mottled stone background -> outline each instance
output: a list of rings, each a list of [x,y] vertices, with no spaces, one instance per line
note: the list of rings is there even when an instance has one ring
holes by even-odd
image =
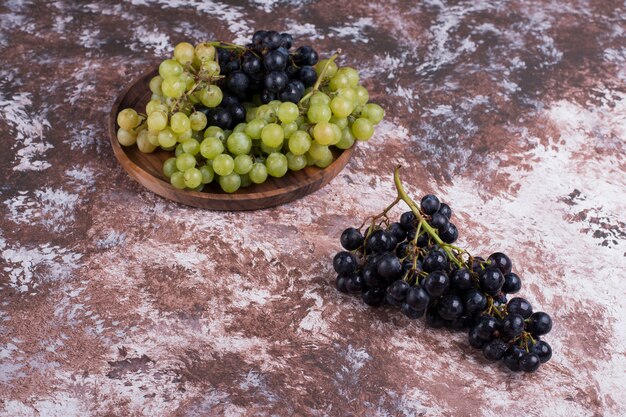
[[[179,0],[87,1],[2,1],[0,7],[0,414],[4,416],[502,416],[626,416],[626,224],[626,4],[610,0],[526,1],[405,1],[357,2],[270,0],[229,2]],[[343,48],[343,61],[360,69],[373,98],[387,109],[387,117],[370,143],[360,144],[349,166],[327,187],[299,201],[275,209],[246,213],[209,212],[173,204],[141,188],[119,167],[109,146],[106,128],[109,109],[124,86],[169,54],[172,44],[183,40],[244,40],[257,28],[274,28],[297,35],[297,43],[312,43],[323,52]],[[435,191],[453,206],[462,244],[478,255],[501,249],[510,254],[524,282],[523,292],[537,308],[550,312],[557,323],[547,339],[554,349],[553,360],[533,375],[515,375],[487,362],[469,347],[464,334],[428,329],[392,310],[370,310],[358,300],[335,291],[330,261],[342,229],[379,210],[393,197],[392,167],[402,163],[408,189],[416,196]]]

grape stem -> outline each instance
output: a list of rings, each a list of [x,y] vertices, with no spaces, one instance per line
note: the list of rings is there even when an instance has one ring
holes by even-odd
[[[340,54],[342,53],[342,49],[337,49],[336,53],[331,56],[325,63],[311,91],[304,96],[300,101],[299,104],[303,103],[310,98],[313,94],[319,90],[321,84],[324,79],[329,67],[331,63],[335,61]]]
[[[459,268],[464,268],[464,264],[458,259],[448,245],[442,241],[438,234],[428,223],[415,202],[411,199],[405,191],[401,181],[399,172],[402,166],[398,165],[394,171],[394,181],[398,194],[397,199],[402,199],[409,207],[419,221],[418,227],[422,227],[442,248],[446,253],[449,259],[453,261]]]

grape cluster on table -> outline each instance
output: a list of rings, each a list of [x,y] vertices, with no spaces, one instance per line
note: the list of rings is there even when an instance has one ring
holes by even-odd
[[[309,46],[301,46],[292,51],[292,35],[270,31],[256,31],[250,44],[244,46],[218,42],[205,42],[194,46],[185,42],[175,45],[173,56],[160,63],[159,72],[148,84],[153,95],[142,114],[131,108],[124,109],[117,116],[118,125],[117,138],[124,147],[136,145],[141,152],[150,153],[159,148],[175,153],[163,164],[163,172],[175,188],[201,191],[206,184],[216,181],[224,192],[232,193],[243,187],[264,183],[268,177],[280,178],[290,171],[298,171],[308,166],[327,167],[335,160],[333,149],[344,150],[353,146],[356,141],[368,141],[374,133],[374,126],[382,120],[384,112],[380,106],[369,102],[369,93],[360,83],[359,72],[349,67],[339,68],[335,62],[337,53],[328,59],[319,60],[318,52]]]
[[[519,291],[522,283],[520,277],[512,271],[512,262],[505,253],[496,252],[486,258],[474,257],[452,244],[458,239],[458,230],[451,221],[452,213],[450,207],[432,194],[421,199],[420,214],[431,227],[433,234],[421,227],[413,211],[404,212],[398,222],[389,222],[387,218],[379,224],[374,223],[365,229],[365,236],[360,229],[351,227],[342,232],[340,242],[345,250],[334,255],[333,266],[337,273],[336,286],[339,291],[360,295],[365,304],[375,307],[385,305],[398,308],[411,320],[425,316],[426,325],[435,328],[446,328],[467,331],[469,344],[482,350],[484,357],[491,361],[502,361],[507,368],[513,371],[534,372],[553,355],[549,344],[540,339],[552,329],[552,318],[544,312],[534,311],[530,303],[522,297],[507,298]]]

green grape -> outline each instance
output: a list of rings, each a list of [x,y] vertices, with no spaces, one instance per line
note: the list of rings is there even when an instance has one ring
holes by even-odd
[[[161,88],[161,85],[163,81],[163,77],[157,75],[150,80],[149,84],[149,88],[152,93],[155,94],[159,95],[163,95]]]
[[[237,155],[241,155],[248,154],[250,151],[252,146],[252,142],[250,138],[244,133],[241,132],[237,133],[233,133],[228,137],[227,142],[227,147],[230,153]]]
[[[331,100],[329,96],[323,93],[318,91],[312,95],[309,102],[310,106],[321,104],[322,105],[327,105],[329,104]]]
[[[239,175],[233,172],[224,176],[220,176],[219,181],[220,187],[221,185],[222,190],[228,193],[232,193],[236,191],[240,188],[241,184],[241,179]]]
[[[329,145],[335,142],[335,133],[332,127],[331,123],[326,122],[322,122],[315,125],[312,132],[313,137],[318,144],[323,145]]]
[[[233,130],[233,133],[245,133],[245,129],[247,125],[247,123],[238,123]]]
[[[345,127],[342,132],[341,140],[337,143],[335,145],[337,148],[342,149],[347,149],[353,146],[355,139],[349,127]]]
[[[247,155],[242,154],[235,157],[234,160],[234,172],[241,175],[246,174],[250,171],[253,165],[253,161],[251,157]]]
[[[199,168],[202,175],[202,182],[203,184],[207,184],[212,182],[214,178],[214,172],[211,166],[207,165],[205,165]]]
[[[201,89],[198,96],[203,105],[207,107],[212,108],[217,107],[221,102],[223,98],[223,94],[221,89],[215,85],[210,85],[205,88]]]
[[[195,54],[194,47],[189,43],[185,42],[181,42],[176,45],[174,49],[174,57],[179,63],[184,64],[192,62]]]
[[[304,155],[307,161],[307,166],[311,166],[315,165],[316,161],[315,157],[314,159],[308,152]]]
[[[306,122],[306,117],[302,115],[301,115],[295,121],[298,126],[299,127]]]
[[[148,131],[146,130],[141,130],[137,135],[136,142],[137,140],[137,146],[139,150],[143,153],[152,153],[156,148],[156,146],[152,145],[148,140],[147,135],[148,137]]]
[[[179,143],[175,148],[175,155],[176,157],[184,153],[185,153],[183,147],[182,148],[182,143]]]
[[[135,110],[131,108],[127,108],[118,113],[117,118],[117,122],[120,127],[124,129],[129,131],[137,127],[140,122],[139,116]]]
[[[342,130],[338,125],[330,123],[332,130],[333,128],[334,135],[334,139],[332,143],[330,144],[335,145],[341,140],[342,136]]]
[[[177,77],[178,78],[166,78],[164,79],[161,87],[163,91],[164,96],[176,99],[182,96],[185,91],[186,87],[185,82],[181,78]]]
[[[200,170],[196,168],[189,168],[184,172],[184,176],[185,184],[187,188],[195,188],[202,184],[202,178],[203,180],[202,174]]]
[[[201,112],[197,111],[195,111],[189,116],[190,124],[191,129],[195,131],[200,131],[204,129],[206,127],[207,123],[207,118],[205,114]]]
[[[167,114],[168,110],[167,106],[160,101],[162,100],[156,100],[152,99],[154,100],[150,100],[146,106],[146,113],[149,115],[155,111],[160,111],[164,113],[165,114]]]
[[[191,90],[195,83],[195,79],[194,77],[191,73],[185,72],[181,74],[180,79],[185,83],[185,87],[186,91]]]
[[[384,110],[378,105],[373,103],[369,103],[364,105],[361,113],[361,117],[367,118],[371,122],[374,124],[378,124],[382,120],[384,116]]]
[[[176,142],[176,137],[175,135],[169,127],[167,127],[158,133],[158,137],[159,145],[164,148],[172,147],[176,145],[177,141]]]
[[[355,103],[357,96],[355,89],[354,89],[350,87],[342,87],[344,88],[339,88],[337,91],[337,96],[338,96],[342,97],[348,100],[352,103]]]
[[[233,133],[232,130],[225,130],[224,132],[225,138],[227,138]]]
[[[162,61],[159,67],[159,75],[164,79],[178,78],[183,72],[183,68],[180,63],[173,59],[167,59]]]
[[[353,106],[352,101],[347,99],[342,96],[337,96],[331,100],[330,104],[330,108],[334,116],[341,118],[345,118],[351,114],[353,110]]]
[[[179,171],[175,171],[177,172],[173,172],[170,178],[170,182],[175,188],[182,189],[186,188],[184,173]]]
[[[178,169],[176,166],[176,158],[173,157],[166,160],[163,165],[163,172],[166,177],[169,178],[173,175],[172,174],[178,171]]]
[[[282,146],[274,147],[267,146],[265,143],[261,142],[260,143],[260,148],[263,154],[269,154],[277,152],[281,152]]]
[[[313,123],[328,122],[332,115],[331,109],[327,105],[321,104],[314,104],[309,107],[307,112],[307,116],[310,122]]]
[[[214,61],[203,61],[200,68],[210,76],[216,76],[220,74],[220,67],[218,63]]]
[[[354,136],[357,140],[366,141],[370,139],[374,132],[374,128],[372,122],[368,119],[362,117],[357,119],[353,123],[351,127],[352,132]]]
[[[284,137],[287,139],[296,131],[298,130],[297,122],[293,121],[292,122],[286,123],[282,123],[282,128],[284,132]]]
[[[275,123],[270,123],[263,128],[261,134],[261,139],[263,143],[267,146],[272,147],[278,147],[283,144],[284,136],[284,132],[281,126]]]
[[[368,102],[369,98],[369,93],[365,87],[361,86],[357,86],[354,90],[356,93],[356,97],[354,101],[359,105],[364,105]]]
[[[261,133],[263,129],[267,124],[266,120],[260,119],[255,119],[248,122],[244,131],[251,139],[261,139]]]
[[[269,154],[267,158],[265,164],[267,169],[267,173],[272,176],[278,178],[283,177],[286,173],[288,169],[288,162],[286,156],[278,152]]]
[[[190,129],[191,125],[189,118],[185,114],[181,112],[177,112],[171,116],[170,122],[170,126],[173,131],[178,134],[185,132]]]
[[[191,168],[195,167],[196,163],[196,160],[194,156],[190,154],[186,153],[182,153],[176,157],[176,166],[179,171],[183,171],[183,172]]]
[[[122,146],[131,146],[135,144],[137,139],[137,135],[131,131],[121,128],[119,128],[117,132],[117,138],[119,142]]]
[[[156,147],[160,146],[160,144],[158,138],[158,133],[153,132],[148,130],[147,140],[154,146]]]
[[[293,103],[289,102],[280,103],[277,111],[277,115],[281,122],[286,123],[294,122],[298,118],[299,114],[299,109],[297,105]]]
[[[189,129],[184,132],[177,135],[177,141],[180,143],[186,142],[192,138],[193,132],[191,129]]]
[[[190,139],[184,142],[183,142],[181,146],[185,153],[187,153],[195,156],[199,153],[200,149],[200,144],[197,140],[193,139]]]
[[[195,48],[195,55],[199,60],[204,61],[214,61],[216,54],[216,50],[214,46],[207,43],[199,43]]]
[[[297,171],[302,169],[307,166],[307,160],[305,156],[303,155],[294,155],[293,153],[289,152],[286,155],[287,160],[288,164],[288,168],[293,171]]]
[[[338,118],[334,116],[330,118],[330,123],[336,124],[338,126],[342,129],[346,127],[348,124],[348,119],[346,118]]]
[[[266,166],[262,163],[258,162],[255,162],[250,170],[249,175],[251,181],[256,184],[263,184],[266,180],[268,175]]]
[[[244,175],[240,175],[241,183],[240,187],[243,188],[250,186],[252,183],[249,174],[242,174]]]
[[[256,118],[265,120],[268,123],[272,123],[277,121],[276,111],[275,108],[269,105],[265,104],[258,107],[256,111]]]
[[[268,103],[266,103],[277,111],[280,105],[281,105],[281,101],[279,100],[273,100]]]
[[[220,154],[214,158],[212,167],[215,173],[221,176],[225,176],[231,174],[234,169],[234,162],[233,158],[229,155],[225,154]]]
[[[224,145],[221,140],[216,137],[207,137],[201,142],[200,147],[200,154],[205,158],[211,160],[223,153],[224,149]]]
[[[226,140],[226,136],[224,132],[224,130],[217,126],[208,126],[204,133],[204,138],[210,137],[214,137],[219,139],[219,140],[223,142]]]
[[[330,61],[326,59],[324,60],[320,60],[315,67],[318,77],[319,77],[322,71],[327,64],[328,67],[325,73],[325,79],[328,79],[334,76],[337,72],[338,68],[334,61]]]
[[[333,162],[334,158],[332,154],[332,152],[328,151],[323,158],[316,160],[316,166],[317,166],[321,168],[325,168],[327,167]]]
[[[343,74],[337,73],[336,75],[331,78],[329,83],[329,87],[331,91],[336,91],[341,88],[350,86],[348,77],[347,76]]]
[[[360,77],[359,78],[359,73],[354,69],[350,67],[343,67],[338,70],[337,72],[338,76],[339,74],[343,75],[347,77],[349,86],[354,87],[358,85]]]
[[[311,139],[310,135],[306,132],[301,130],[298,130],[291,135],[288,142],[288,147],[291,153],[295,155],[304,155],[309,149],[311,145]]]
[[[317,160],[321,160],[327,157],[329,153],[332,155],[332,153],[327,145],[322,145],[314,141],[313,141],[309,150],[308,153],[311,156],[317,161]]]

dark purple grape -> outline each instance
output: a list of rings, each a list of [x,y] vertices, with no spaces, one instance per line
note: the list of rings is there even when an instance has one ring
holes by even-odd
[[[364,303],[372,307],[378,307],[382,305],[385,299],[386,291],[382,288],[369,288],[362,293],[362,298]]]
[[[399,300],[393,297],[387,292],[386,296],[385,297],[385,302],[389,305],[396,307],[400,307],[402,305],[403,301],[401,300]]]
[[[314,85],[317,80],[317,74],[315,70],[312,66],[305,65],[300,68],[297,74],[297,78],[306,86],[304,87],[310,87]]]
[[[516,274],[511,272],[504,275],[505,280],[504,284],[502,288],[502,292],[509,294],[517,293],[521,288],[522,283],[520,277]]]
[[[415,229],[415,227],[416,217],[412,211],[408,211],[408,212],[403,213],[400,218],[400,223],[402,227],[406,230]]]
[[[346,288],[346,284],[347,276],[345,275],[338,275],[336,279],[336,288],[340,291],[346,293],[349,291]]]
[[[388,228],[388,232],[392,234],[396,239],[399,243],[405,240],[407,234],[403,227],[402,227],[400,223],[396,222],[390,224]]]
[[[532,313],[532,307],[530,303],[525,299],[520,297],[517,297],[510,299],[507,305],[507,310],[508,314],[517,314],[521,315],[525,319],[530,317]]]
[[[266,104],[276,99],[276,97],[275,93],[271,92],[268,90],[263,90],[260,95],[259,98],[261,102],[261,103]]]
[[[537,354],[541,363],[548,362],[552,356],[552,350],[549,344],[544,341],[540,340],[530,347],[530,352]]]
[[[237,124],[245,121],[246,116],[246,112],[245,108],[242,104],[238,103],[228,106],[227,109],[228,111],[231,115],[232,120],[234,124]]]
[[[315,65],[318,61],[318,54],[314,49],[309,46],[300,46],[295,52],[293,56],[295,62],[300,66],[306,65],[311,66]]]
[[[462,268],[463,269],[458,269],[453,272],[450,276],[450,284],[453,289],[457,291],[463,292],[473,288],[473,280],[468,269]]]
[[[281,91],[286,87],[289,80],[285,72],[279,71],[274,71],[269,73],[266,77],[264,81],[265,88],[270,92],[277,93]]]
[[[387,294],[396,299],[401,301],[405,299],[408,291],[411,287],[408,283],[402,280],[395,280],[387,289]]]
[[[500,328],[501,335],[508,339],[512,339],[520,335],[524,330],[524,319],[521,315],[517,314],[511,314],[509,313],[502,321]]]
[[[425,278],[422,285],[431,298],[435,298],[440,296],[448,289],[449,285],[449,279],[445,272],[441,271],[433,271]]]
[[[293,38],[290,34],[286,33],[281,33],[280,36],[281,37],[281,41],[280,46],[289,49],[292,47],[293,42]]]
[[[491,266],[497,268],[501,271],[503,275],[510,273],[512,268],[512,263],[509,257],[503,253],[497,252],[490,255],[487,262],[491,262]]]
[[[500,291],[504,283],[504,277],[499,269],[493,267],[489,267],[483,271],[480,275],[479,280],[480,286],[487,294],[492,295],[497,295]]]
[[[500,325],[499,321],[494,317],[486,315],[482,315],[479,320],[475,327],[477,334],[481,339],[486,340],[491,340],[494,338],[496,331],[500,330]]]
[[[439,237],[441,238],[443,242],[450,244],[454,243],[458,238],[458,230],[454,224],[450,222],[445,230],[439,233]]]
[[[356,273],[351,273],[346,280],[345,286],[348,292],[353,293],[357,293],[362,291],[365,289],[365,285],[363,279],[361,275]]]
[[[421,199],[420,206],[422,211],[427,215],[431,215],[438,211],[440,207],[440,202],[438,198],[432,194],[428,194]]]
[[[281,46],[281,40],[282,42],[281,36],[278,32],[274,31],[268,31],[264,39],[263,43],[263,47],[267,49],[275,49]]]
[[[437,310],[439,314],[443,319],[448,320],[455,320],[459,318],[463,315],[463,304],[461,300],[458,296],[451,294],[447,294],[442,297],[439,301],[437,306]]]
[[[417,310],[411,307],[409,304],[405,302],[406,303],[402,303],[401,307],[402,313],[406,316],[411,319],[416,319],[421,317],[425,314],[425,310]]]
[[[475,328],[473,328],[469,330],[468,337],[469,342],[472,347],[476,348],[480,348],[482,349],[487,342],[487,341],[479,337],[477,333]]]
[[[528,324],[528,331],[535,336],[540,336],[549,333],[552,327],[552,322],[551,318],[547,313],[543,312],[534,312],[530,317]]]
[[[362,269],[361,274],[364,282],[368,287],[375,288],[385,288],[387,285],[387,280],[380,276],[377,271],[377,264],[368,264]]]
[[[429,305],[430,301],[430,296],[421,286],[416,286],[409,289],[406,295],[406,303],[411,307],[416,310],[424,310]]]
[[[366,246],[374,252],[377,253],[381,253],[387,251],[389,245],[389,241],[391,238],[388,232],[381,230],[376,230],[367,238],[366,242]]]
[[[384,253],[378,263],[378,269],[377,267],[378,274],[389,281],[400,278],[402,275],[402,266],[399,259],[392,253]]]
[[[338,274],[347,274],[351,273],[355,271],[357,267],[357,261],[355,257],[350,252],[343,251],[336,254],[333,260],[333,266],[335,270]]]
[[[452,211],[450,207],[446,204],[445,203],[441,203],[438,212],[439,213],[445,216],[449,220],[450,220],[452,215]]]
[[[465,293],[464,298],[464,303],[465,309],[468,314],[473,315],[481,312],[485,310],[487,306],[487,299],[483,292],[477,289],[472,289]]]
[[[361,232],[355,228],[351,227],[343,231],[340,240],[342,247],[349,251],[357,249],[362,246],[364,242],[364,238]]]
[[[485,358],[491,361],[496,361],[502,359],[505,353],[509,346],[503,341],[498,339],[496,339],[487,343],[483,348],[483,353]]]
[[[520,360],[520,366],[521,370],[528,373],[536,371],[539,367],[541,362],[537,354],[533,353],[526,353]]]
[[[449,265],[448,260],[446,254],[440,251],[436,250],[431,250],[428,254],[423,261],[423,265],[424,271],[429,272],[439,270],[443,271],[447,269]]]
[[[229,112],[225,109],[221,108],[215,108],[213,112],[211,112],[211,116],[208,121],[208,124],[212,126],[217,126],[224,130],[228,130],[232,123],[232,117]]]
[[[241,67],[244,72],[249,75],[256,75],[261,71],[262,65],[261,59],[254,55],[250,54],[251,55],[246,55],[244,59]]]
[[[253,34],[252,41],[253,45],[261,45],[263,42],[267,34],[267,31],[263,30],[258,30]]]
[[[438,212],[437,212],[432,215],[432,217],[430,223],[434,228],[436,228],[439,232],[446,231],[449,225],[449,219],[444,215]]]
[[[512,371],[517,372],[521,371],[520,362],[522,358],[526,353],[526,351],[518,346],[510,346],[504,354],[503,361],[506,367]]]

